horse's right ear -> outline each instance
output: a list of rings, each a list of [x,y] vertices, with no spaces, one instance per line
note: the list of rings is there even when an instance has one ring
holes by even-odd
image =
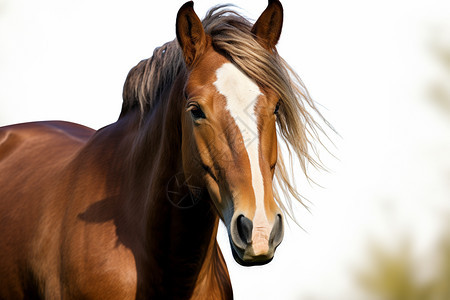
[[[193,8],[193,1],[189,1],[182,6],[178,12],[177,16],[176,25],[176,31],[177,39],[184,55],[185,61],[188,67],[192,66],[198,57],[203,54],[206,47],[206,35],[204,31],[203,26],[200,20],[196,14]]]

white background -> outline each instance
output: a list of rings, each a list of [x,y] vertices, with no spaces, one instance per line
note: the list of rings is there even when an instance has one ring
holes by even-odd
[[[450,111],[434,100],[431,90],[436,86],[449,87],[450,75],[437,54],[437,49],[446,48],[450,54],[449,31],[450,2],[443,0],[418,1],[392,0],[366,1],[344,0],[284,1],[285,21],[278,51],[301,76],[314,99],[324,106],[323,112],[343,137],[333,136],[336,147],[331,149],[337,160],[323,152],[323,159],[331,172],[312,172],[313,178],[323,187],[307,184],[300,171],[296,175],[300,191],[311,200],[311,214],[299,206],[296,210],[301,229],[292,222],[273,262],[266,266],[249,268],[241,267],[232,259],[226,235],[222,230],[218,236],[229,267],[236,299],[363,299],[354,283],[353,273],[365,260],[367,242],[374,240],[394,246],[400,239],[410,239],[417,259],[426,259],[450,216]],[[183,1],[30,0],[0,0],[0,125],[39,120],[62,119],[98,128],[116,121],[120,112],[122,87],[128,71],[142,59],[150,57],[154,48],[175,38],[175,16]],[[248,0],[234,3],[242,8],[247,16],[255,20],[266,7],[266,1]],[[201,18],[210,7],[220,3],[216,0],[205,0],[194,3],[197,12]]]

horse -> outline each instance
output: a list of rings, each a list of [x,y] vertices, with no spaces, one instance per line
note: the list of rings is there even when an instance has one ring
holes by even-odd
[[[269,4],[254,24],[226,5],[210,9],[202,23],[193,8],[193,1],[181,6],[176,19],[176,39],[154,50],[153,56],[138,63],[129,73],[124,84],[122,109],[118,121],[97,131],[80,125],[61,121],[34,122],[1,127],[0,135],[0,299],[232,299],[233,295],[229,274],[216,238],[219,221],[223,221],[227,229],[231,249],[236,262],[245,266],[263,265],[271,261],[283,237],[287,207],[280,199],[283,193],[302,201],[290,180],[277,139],[281,138],[297,156],[302,164],[315,161],[307,151],[314,142],[307,133],[318,128],[307,107],[317,110],[297,75],[279,55],[276,48],[283,24],[283,8],[279,0],[269,0]]]

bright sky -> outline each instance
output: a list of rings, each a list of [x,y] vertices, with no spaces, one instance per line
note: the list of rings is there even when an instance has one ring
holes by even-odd
[[[368,240],[374,238],[390,244],[407,235],[413,240],[417,257],[425,255],[442,229],[450,214],[450,116],[432,104],[429,88],[446,74],[432,50],[434,43],[450,44],[443,36],[449,36],[450,1],[441,0],[420,1],[392,0],[369,1],[345,0],[294,1],[282,1],[285,8],[285,20],[279,52],[301,76],[313,98],[325,107],[323,111],[343,138],[335,138],[337,160],[324,153],[324,160],[331,172],[313,172],[313,177],[323,188],[306,183],[301,173],[297,174],[299,189],[311,202],[311,214],[298,207],[297,214],[304,231],[291,223],[273,261],[267,266],[248,268],[240,267],[232,258],[225,232],[220,232],[219,239],[229,267],[236,299],[362,299],[352,285],[351,269],[363,260]],[[177,11],[184,1],[165,1],[154,5],[154,1],[134,0],[122,1],[0,0],[0,125],[38,120],[61,119],[99,128],[115,121],[120,113],[122,87],[128,71],[142,59],[150,57],[154,48],[175,37],[175,19]],[[241,7],[247,16],[256,19],[266,6],[266,1],[247,0],[233,3]],[[205,0],[194,3],[197,12],[201,18],[211,6],[219,4],[218,0]]]

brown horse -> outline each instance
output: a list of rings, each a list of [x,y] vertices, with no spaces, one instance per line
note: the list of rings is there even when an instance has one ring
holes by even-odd
[[[130,71],[124,86],[122,111],[117,122],[97,131],[79,125],[63,122],[45,122],[22,124],[0,128],[0,299],[232,299],[232,290],[226,265],[216,240],[219,219],[223,220],[227,228],[232,251],[237,262],[247,266],[264,264],[270,261],[283,236],[284,208],[272,183],[277,182],[281,191],[301,199],[288,180],[277,142],[277,124],[280,135],[303,162],[311,159],[307,151],[311,141],[306,132],[320,129],[304,107],[316,109],[298,78],[280,57],[275,48],[281,32],[283,16],[282,6],[278,0],[270,0],[269,5],[254,25],[236,13],[222,6],[211,10],[202,23],[194,12],[192,1],[183,5],[176,16],[176,39],[155,50],[152,58],[142,61]]]

